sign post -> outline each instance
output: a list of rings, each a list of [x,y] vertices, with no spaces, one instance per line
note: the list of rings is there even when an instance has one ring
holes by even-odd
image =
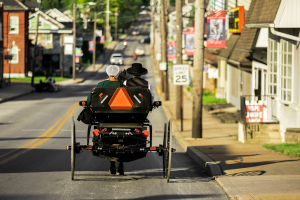
[[[5,55],[5,58],[4,56],[5,60],[8,60],[9,64],[9,82],[8,80],[9,87],[11,83],[10,76],[10,61],[12,60],[13,56],[11,55]]]

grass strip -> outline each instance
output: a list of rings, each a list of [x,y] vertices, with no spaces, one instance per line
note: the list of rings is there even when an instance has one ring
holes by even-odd
[[[23,78],[11,78],[11,81],[16,81],[27,82],[31,82],[31,77],[25,77]],[[48,81],[46,79],[46,77],[42,76],[38,76],[34,78],[34,82],[36,83],[40,81],[41,79],[44,82]],[[70,79],[68,78],[62,77],[64,78],[59,77],[55,77],[56,82],[59,82],[64,81]]]
[[[284,143],[282,144],[266,144],[262,145],[262,147],[273,150],[273,151],[286,154],[287,155],[296,156],[294,157],[300,158],[300,144],[292,144]]]

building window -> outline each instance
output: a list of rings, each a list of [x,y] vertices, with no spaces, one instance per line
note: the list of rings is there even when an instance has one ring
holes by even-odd
[[[12,55],[12,61],[11,59],[10,63],[18,63],[18,47],[14,45],[10,47],[10,55]]]
[[[280,58],[281,58],[280,63],[280,67],[281,87],[281,100],[287,102],[291,102],[292,100],[292,73],[293,67],[292,69],[293,63],[293,45],[290,43],[284,40],[281,40]]]
[[[48,45],[48,46],[52,44],[52,34],[46,34],[46,45]]]
[[[18,34],[19,32],[19,17],[17,16],[11,16],[10,19],[10,32],[8,33],[13,34]]]
[[[269,39],[268,44],[268,58],[267,56],[268,62],[268,70],[269,82],[268,80],[269,86],[269,94],[272,95],[277,95],[277,84],[278,64],[278,42],[273,40]]]

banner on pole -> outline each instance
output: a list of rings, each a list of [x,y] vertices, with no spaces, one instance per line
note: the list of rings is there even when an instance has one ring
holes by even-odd
[[[94,49],[94,42],[93,41],[89,41],[89,51],[93,51]]]
[[[184,54],[189,55],[194,55],[194,42],[195,32],[195,28],[193,27],[188,27],[190,28],[185,28],[184,31]]]
[[[213,15],[207,16],[207,48],[225,48],[226,46],[226,34],[225,27],[226,11],[224,10],[216,10]]]
[[[100,37],[100,42],[102,45],[105,41],[105,37],[106,36],[102,35]]]
[[[168,41],[167,48],[167,58],[170,59],[176,59],[176,41],[170,41],[169,43]]]

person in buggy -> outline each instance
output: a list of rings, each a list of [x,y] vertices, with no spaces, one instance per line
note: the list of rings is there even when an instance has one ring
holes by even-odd
[[[96,86],[97,87],[115,87],[113,88],[120,87],[124,87],[126,86],[122,83],[118,82],[118,78],[120,71],[119,67],[116,65],[110,65],[106,68],[106,72],[109,77],[110,78],[106,80],[98,83]],[[118,166],[116,170],[115,162],[116,163],[115,161],[110,161],[110,173],[114,175],[115,174],[117,173],[119,175],[124,175],[124,167],[123,162],[118,162]],[[88,96],[87,101],[87,105],[90,106],[91,102],[91,92]]]
[[[132,87],[147,88],[150,90],[152,99],[152,104],[154,101],[155,93],[152,85],[147,81],[140,76],[144,75],[148,73],[148,70],[145,68],[143,68],[141,63],[133,63],[131,67],[127,69],[127,73],[133,75],[133,77],[129,79],[124,81],[124,85],[126,85],[126,87]]]

